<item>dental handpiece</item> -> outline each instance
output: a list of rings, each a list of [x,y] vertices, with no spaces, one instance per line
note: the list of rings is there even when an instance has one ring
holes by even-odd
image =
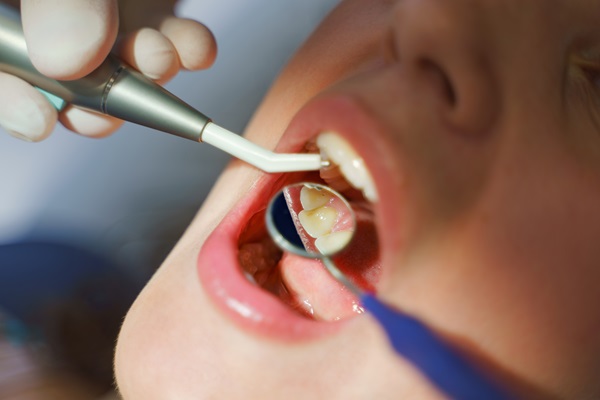
[[[0,70],[18,77],[47,93],[73,105],[105,114],[127,121],[198,142],[205,142],[266,172],[285,172],[319,170],[328,163],[317,154],[281,154],[270,151],[214,123],[207,117],[111,54],[95,71],[80,79],[69,81],[60,81],[49,78],[38,72],[29,59],[19,13],[15,9],[0,4]]]

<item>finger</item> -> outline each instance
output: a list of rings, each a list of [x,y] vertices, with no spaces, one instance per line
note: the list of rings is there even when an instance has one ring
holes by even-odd
[[[76,79],[86,75],[96,68],[106,57],[115,41],[118,30],[118,15],[117,0],[21,0],[21,9],[23,28],[31,61],[40,72],[56,79]]]
[[[69,105],[59,114],[59,121],[68,129],[88,137],[99,138],[108,136],[118,129],[123,123],[123,121],[114,117],[82,109]]]
[[[125,61],[150,78],[162,83],[173,77],[179,71],[179,63],[177,53],[172,43],[161,33],[156,30],[149,28],[142,28],[136,32],[130,33],[121,39],[118,47],[120,56]]]
[[[173,44],[179,57],[180,63],[183,67],[189,70],[196,70],[210,67],[214,62],[217,52],[217,48],[216,41],[211,31],[206,26],[196,21],[170,16],[165,18],[160,25],[159,29]]]
[[[57,120],[57,112],[41,93],[24,81],[14,76],[0,72],[0,86],[2,89],[0,92],[0,125],[14,136],[28,141],[37,142],[46,138],[52,131]]]

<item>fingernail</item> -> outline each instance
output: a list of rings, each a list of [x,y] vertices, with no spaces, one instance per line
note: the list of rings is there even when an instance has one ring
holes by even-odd
[[[47,136],[46,125],[43,115],[43,111],[32,105],[28,105],[31,103],[24,103],[17,111],[10,114],[10,117],[6,118],[2,121],[2,125],[7,131],[11,135],[16,138],[30,142],[40,141]]]
[[[161,33],[153,29],[147,28],[142,28],[135,36],[133,46],[133,55],[136,65],[142,73],[152,79],[159,79],[167,75],[175,74],[178,69],[177,58],[177,53],[171,42]]]
[[[34,141],[30,138],[26,136],[15,131],[9,130],[6,131],[12,136],[18,139],[28,142],[32,142]]]

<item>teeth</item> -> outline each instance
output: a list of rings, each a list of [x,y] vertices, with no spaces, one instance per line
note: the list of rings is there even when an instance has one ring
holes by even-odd
[[[300,190],[300,199],[303,209],[297,216],[303,228],[312,238],[316,238],[314,245],[318,251],[324,254],[334,254],[346,247],[353,235],[353,229],[349,229],[333,232],[332,231],[340,219],[340,211],[333,206],[335,198],[332,194],[327,191],[305,186]]]
[[[300,201],[303,209],[298,215],[299,220],[306,232],[313,238],[317,238],[331,233],[331,231],[338,219],[338,211],[334,208],[327,205],[333,200],[332,194],[328,191],[315,187],[305,186],[300,190]]]
[[[332,254],[336,253],[346,247],[353,235],[353,233],[350,229],[346,231],[340,231],[331,233],[318,237],[315,242],[315,245],[319,251],[323,254]]]
[[[327,192],[319,189],[310,187],[304,186],[300,193],[300,201],[304,210],[312,210],[325,205],[330,201],[331,197]]]
[[[254,277],[250,272],[245,271],[243,272],[247,280],[257,286],[258,286],[258,283],[256,281]]]
[[[300,190],[300,201],[303,209],[298,215],[299,220],[306,232],[313,238],[317,238],[330,233],[338,219],[338,211],[334,208],[327,205],[333,200],[332,194],[329,192],[316,187],[305,186]]]
[[[328,159],[338,167],[340,172],[349,183],[355,188],[362,191],[365,198],[372,202],[376,202],[378,197],[374,183],[365,165],[363,160],[358,154],[350,145],[350,144],[337,134],[327,132],[319,135],[316,142],[323,155],[323,159]],[[326,170],[322,173],[332,175],[334,172]]]
[[[306,231],[311,237],[316,238],[330,233],[337,220],[338,213],[333,207],[322,206],[312,210],[303,210],[298,215],[300,222]]]
[[[331,165],[327,167],[320,170],[320,177],[327,182],[328,185],[333,189],[339,192],[344,192],[352,188],[352,187],[344,177],[341,172],[339,166],[332,163]]]

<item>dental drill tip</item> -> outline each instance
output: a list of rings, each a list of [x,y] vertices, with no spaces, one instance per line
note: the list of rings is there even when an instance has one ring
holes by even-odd
[[[275,153],[253,143],[241,136],[227,130],[209,121],[202,131],[201,141],[209,144],[224,151],[229,154],[262,170],[269,173],[307,171],[321,170],[323,161],[319,154],[287,154]]]

